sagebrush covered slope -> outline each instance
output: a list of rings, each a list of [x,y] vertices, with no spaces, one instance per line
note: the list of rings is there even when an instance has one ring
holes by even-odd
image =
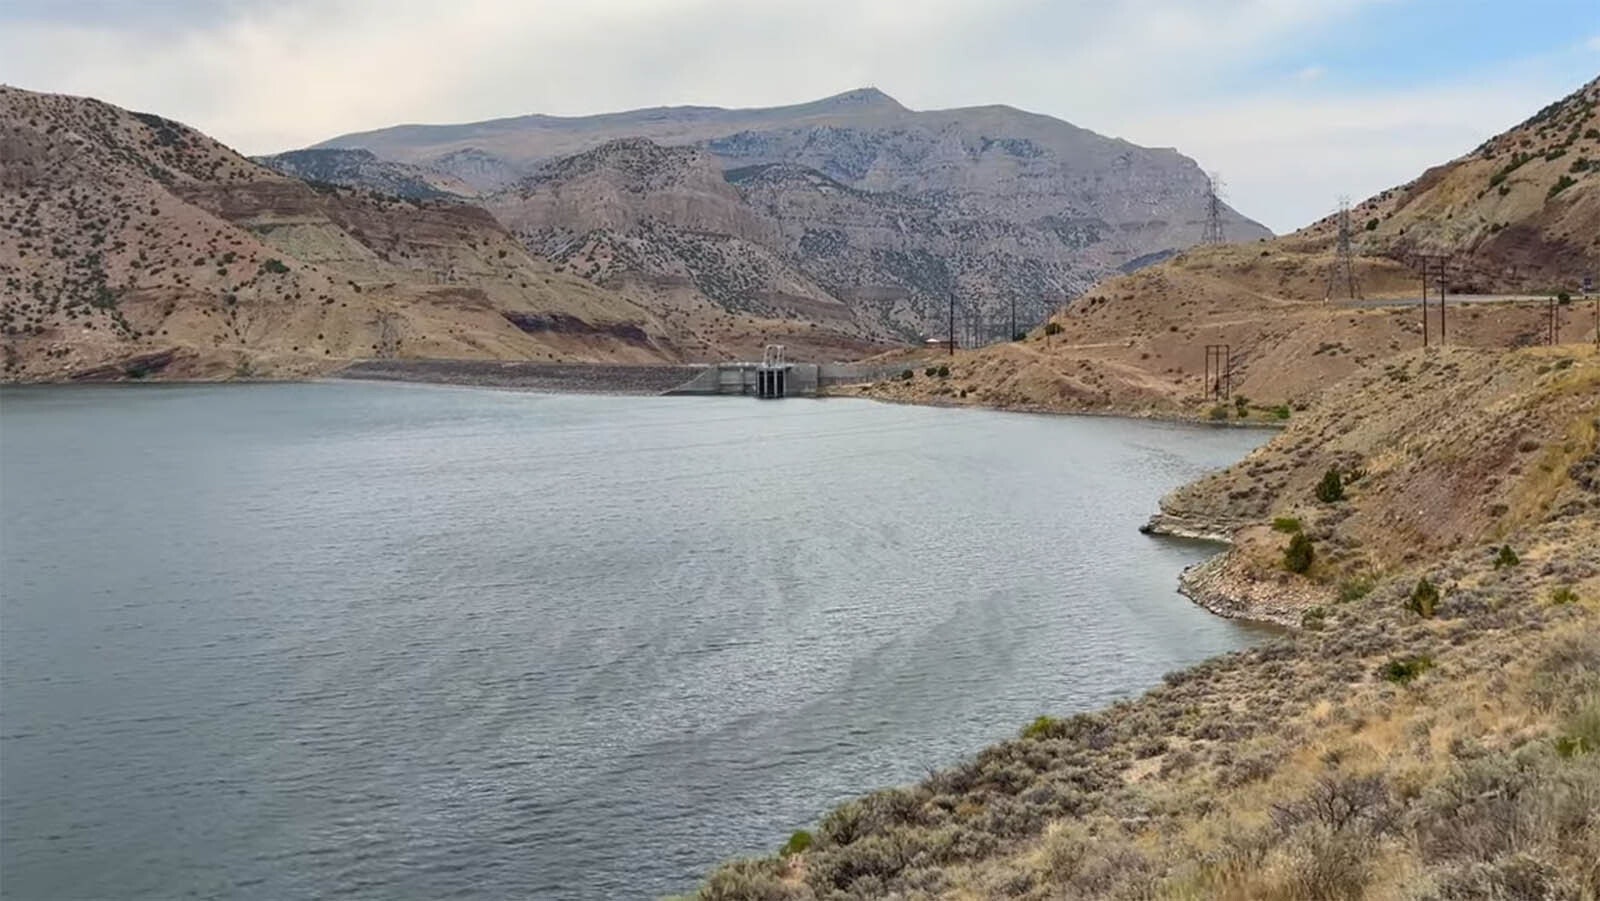
[[[1256,529],[1275,536],[1274,551],[1290,539],[1266,517],[1296,515],[1325,557],[1300,582],[1331,590],[1325,604],[1302,609],[1295,634],[1170,675],[1161,687],[1109,709],[1027,724],[1019,736],[912,786],[882,791],[838,807],[779,855],[727,865],[710,876],[698,895],[704,899],[919,898],[1440,899],[1444,898],[1600,898],[1600,415],[1600,359],[1544,351],[1419,353],[1328,391],[1319,408],[1228,472],[1180,491],[1164,505],[1197,530],[1227,534]],[[1317,501],[1312,490],[1330,462],[1360,475],[1340,502]],[[1423,577],[1439,599],[1423,614],[1412,600]]]

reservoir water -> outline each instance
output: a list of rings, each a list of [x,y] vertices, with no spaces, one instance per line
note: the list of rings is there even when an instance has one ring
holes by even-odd
[[[7,898],[641,898],[688,890],[719,859],[770,850],[844,797],[913,780],[1010,735],[1039,713],[1068,714],[1140,692],[1170,670],[1252,642],[1260,633],[1208,615],[1175,593],[1177,571],[1213,550],[1137,533],[1165,490],[1237,459],[1266,437],[1254,431],[829,401],[549,396],[494,391],[336,384],[23,388],[0,393],[0,874]]]

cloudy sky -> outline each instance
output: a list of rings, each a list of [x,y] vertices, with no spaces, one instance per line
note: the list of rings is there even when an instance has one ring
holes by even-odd
[[[0,82],[25,88],[83,94],[184,121],[249,154],[291,149],[339,134],[405,122],[459,122],[533,112],[579,114],[670,104],[756,106],[798,102],[871,84],[916,109],[1004,102],[1147,145],[1176,147],[1224,175],[1232,204],[1281,232],[1324,215],[1342,194],[1360,199],[1465,151],[1600,73],[1600,0],[971,0],[295,0],[3,0],[0,4]]]

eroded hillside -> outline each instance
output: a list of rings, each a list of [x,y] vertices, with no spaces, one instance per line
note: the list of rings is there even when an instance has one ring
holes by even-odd
[[[867,346],[855,338],[803,323],[715,311],[693,321],[670,321],[630,298],[536,259],[482,208],[454,201],[409,199],[358,189],[313,185],[268,171],[182,124],[86,99],[0,88],[0,312],[6,380],[150,377],[302,376],[327,371],[351,359],[406,357],[572,361],[654,362],[750,355],[768,340],[789,338],[796,351],[855,357]]]
[[[1544,108],[1520,125],[1487,141],[1469,155],[1429,170],[1413,181],[1370,198],[1352,210],[1358,250],[1365,255],[1404,260],[1416,253],[1450,253],[1449,283],[1457,293],[1484,293],[1571,290],[1584,275],[1600,275],[1600,120],[1600,78]],[[1299,234],[1312,246],[1331,244],[1337,222],[1328,218]]]

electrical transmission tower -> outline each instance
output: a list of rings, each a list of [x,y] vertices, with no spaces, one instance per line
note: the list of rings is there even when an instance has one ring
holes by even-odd
[[[1225,244],[1222,221],[1224,181],[1219,173],[1214,171],[1207,174],[1207,217],[1202,237],[1202,244]]]
[[[1350,217],[1350,203],[1348,197],[1341,197],[1337,218],[1338,232],[1335,249],[1335,259],[1330,268],[1325,301],[1331,300],[1336,289],[1346,292],[1350,300],[1361,299],[1354,268],[1352,245],[1352,233]]]

